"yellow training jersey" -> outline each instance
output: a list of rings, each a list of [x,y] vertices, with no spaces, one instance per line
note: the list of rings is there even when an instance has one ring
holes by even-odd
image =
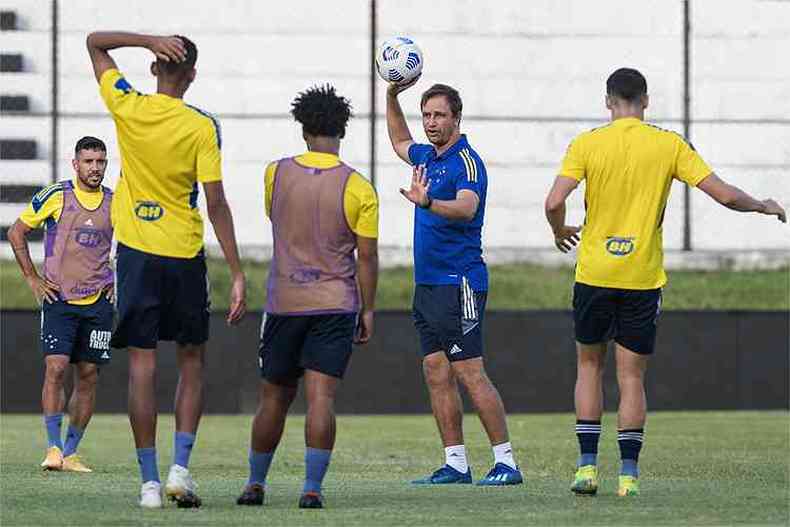
[[[101,77],[100,86],[101,95],[115,122],[121,157],[122,172],[113,199],[112,215],[116,239],[122,244],[147,253],[170,257],[193,258],[203,248],[203,222],[197,205],[198,183],[221,181],[221,135],[218,121],[208,113],[185,104],[182,100],[162,94],[145,95],[135,91],[118,70],[109,68]]]
[[[32,229],[42,228],[47,221],[58,222],[62,213],[64,201],[63,194],[63,188],[61,183],[55,183],[44,188],[35,195],[29,204],[19,217],[20,221]],[[73,186],[73,191],[80,204],[87,210],[94,210],[100,207],[104,198],[104,192],[100,189],[96,192],[88,192],[81,189],[75,180]],[[82,298],[68,301],[69,304],[80,305],[89,305],[94,303],[101,297],[101,292]]]
[[[659,288],[667,281],[663,265],[663,240],[662,223],[673,177],[694,187],[713,171],[680,135],[643,122],[635,117],[616,120],[605,126],[582,133],[574,139],[568,148],[559,175],[586,181],[585,198],[586,213],[576,265],[576,281],[593,286],[641,290]]]
[[[344,194],[344,213],[349,226],[353,232],[359,236],[370,238],[378,238],[378,200],[377,195],[371,183],[357,172],[352,172],[347,182]],[[311,168],[328,169],[337,166],[340,162],[339,157],[333,154],[314,152],[308,152],[296,157],[296,161],[300,164]],[[268,217],[271,213],[272,198],[277,162],[272,162],[265,169],[265,209]]]

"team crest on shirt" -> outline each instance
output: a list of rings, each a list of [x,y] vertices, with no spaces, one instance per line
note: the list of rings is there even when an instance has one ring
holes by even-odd
[[[135,208],[135,214],[142,220],[151,222],[159,220],[164,215],[164,210],[159,203],[152,201],[138,201]]]
[[[607,252],[615,256],[624,256],[633,252],[635,246],[634,242],[634,238],[608,237],[605,245]]]

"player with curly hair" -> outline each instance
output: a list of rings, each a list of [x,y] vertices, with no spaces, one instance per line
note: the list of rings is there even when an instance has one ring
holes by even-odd
[[[267,284],[267,302],[262,320],[259,350],[260,384],[258,409],[253,420],[249,455],[250,477],[237,503],[241,505],[262,505],[268,471],[283,431],[287,412],[297,393],[299,379],[304,376],[307,410],[305,428],[306,451],[305,455],[306,475],[299,508],[322,508],[321,484],[328,467],[335,439],[334,399],[337,386],[347,367],[352,351],[352,343],[365,344],[373,334],[373,312],[378,273],[378,200],[373,186],[356,171],[341,161],[338,154],[348,121],[352,115],[350,101],[336,94],[334,87],[327,85],[313,87],[298,94],[292,105],[291,115],[300,123],[308,152],[270,163],[265,170],[265,210],[272,223],[274,251]]]

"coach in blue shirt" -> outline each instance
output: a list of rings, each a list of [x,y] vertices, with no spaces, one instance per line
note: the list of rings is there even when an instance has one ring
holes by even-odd
[[[431,144],[418,144],[413,141],[397,95],[415,83],[403,85],[391,84],[387,91],[387,126],[393,149],[400,158],[414,167],[410,188],[400,190],[401,194],[415,205],[414,244],[415,290],[413,312],[415,325],[420,337],[424,374],[429,391],[433,410],[445,449],[445,465],[426,478],[413,482],[420,484],[471,483],[472,478],[465,451],[462,428],[463,411],[457,381],[461,382],[467,390],[492,444],[495,461],[494,466],[478,485],[505,485],[522,483],[522,476],[515,462],[508,434],[504,407],[498,392],[486,374],[483,364],[482,325],[488,287],[487,269],[482,257],[481,234],[484,218],[487,187],[487,175],[485,165],[460,132],[462,102],[457,90],[438,83],[422,94],[421,109],[424,131]]]

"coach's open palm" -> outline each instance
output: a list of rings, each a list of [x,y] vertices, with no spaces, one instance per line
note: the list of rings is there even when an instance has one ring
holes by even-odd
[[[413,203],[421,207],[425,207],[429,202],[428,192],[430,187],[430,181],[424,176],[425,169],[424,165],[420,165],[413,168],[413,174],[410,187],[408,190],[401,188],[400,193],[407,199]]]
[[[395,82],[390,83],[387,89],[389,95],[396,96],[400,93],[408,89],[414,85],[420,80],[421,74],[412,80],[407,83],[402,84],[394,83]]]
[[[231,287],[230,307],[228,315],[226,320],[228,324],[234,325],[242,320],[246,313],[246,281],[243,273],[240,273],[234,277]]]

